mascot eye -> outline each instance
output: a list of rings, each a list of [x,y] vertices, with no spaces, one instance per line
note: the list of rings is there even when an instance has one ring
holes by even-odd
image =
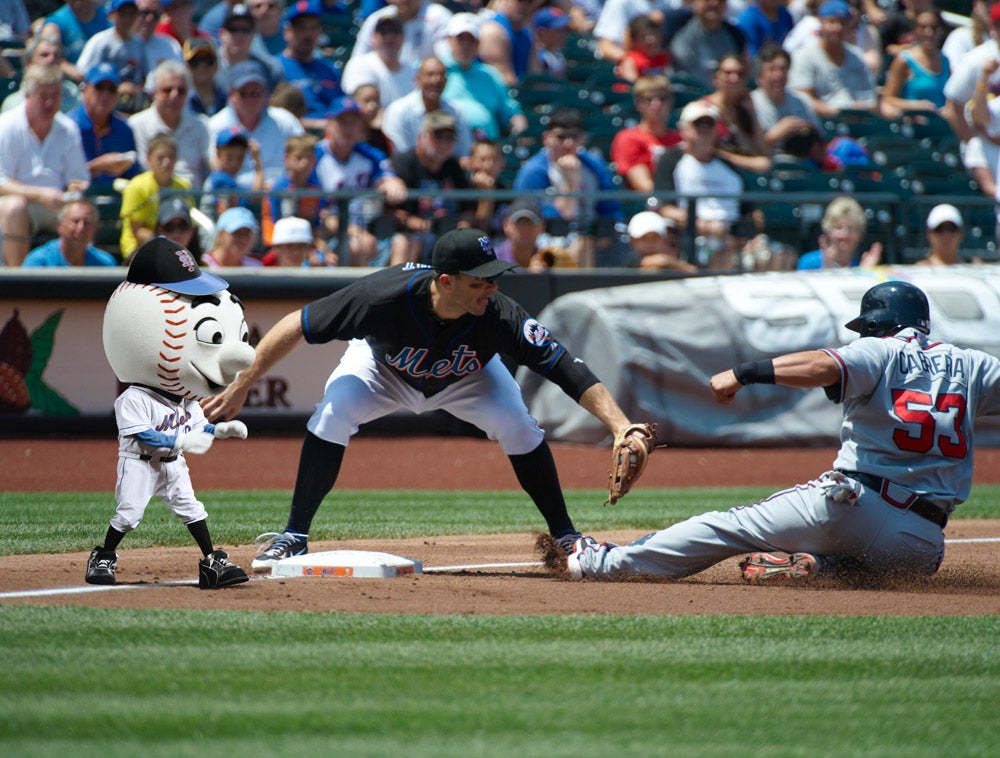
[[[204,343],[218,345],[223,343],[225,334],[223,328],[215,318],[205,318],[198,322],[195,328],[195,335],[198,341]]]
[[[245,344],[249,344],[249,332],[248,327],[245,321],[241,325],[240,341]]]

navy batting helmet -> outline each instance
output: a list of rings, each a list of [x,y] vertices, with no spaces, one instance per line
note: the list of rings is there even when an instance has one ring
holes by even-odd
[[[911,284],[899,281],[891,281],[876,285],[868,290],[862,297],[860,315],[846,324],[846,328],[858,332],[863,336],[883,337],[896,333],[900,328],[913,327],[926,334],[930,331],[929,307],[927,298],[922,290]]]

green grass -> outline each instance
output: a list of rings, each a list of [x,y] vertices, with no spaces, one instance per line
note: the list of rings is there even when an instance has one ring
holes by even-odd
[[[732,755],[740,752],[794,756],[837,755],[895,756],[990,755],[1000,750],[996,721],[1000,657],[996,656],[997,618],[911,619],[900,618],[430,617],[325,614],[185,612],[0,607],[2,649],[19,651],[0,670],[0,746],[9,755],[193,755],[197,753],[376,756]]]
[[[392,538],[443,534],[524,532],[543,529],[544,523],[524,493],[508,491],[482,492],[450,491],[334,490],[321,507],[310,531],[311,539]],[[0,492],[0,551],[4,554],[54,553],[89,549],[102,539],[115,506],[112,493],[28,493]],[[771,489],[700,488],[671,490],[639,488],[614,507],[602,505],[607,493],[595,490],[567,491],[568,508],[578,526],[594,533],[614,529],[654,530],[704,511],[748,503],[771,493]],[[261,532],[279,530],[287,520],[289,493],[284,491],[206,491],[199,494],[207,509],[214,539],[221,544],[248,544]],[[126,547],[187,546],[192,540],[184,527],[156,497],[148,506],[143,523],[127,537]],[[977,486],[970,501],[960,507],[955,517],[1000,518],[1000,486]]]
[[[1000,616],[944,618],[842,617],[504,617],[121,610],[0,604],[0,753],[12,756],[334,755],[339,756],[730,756],[741,753],[793,756],[988,756],[1000,753],[996,714],[1000,705]],[[320,538],[538,530],[539,515],[520,493],[339,492],[322,507],[312,533]],[[87,550],[100,538],[114,507],[110,495],[1,493],[0,542],[4,554]],[[571,512],[589,530],[658,527],[700,511],[754,500],[766,490],[638,490],[615,507],[602,507],[602,492],[568,492]],[[203,492],[218,543],[242,543],[285,522],[287,492]],[[167,509],[155,501],[127,545],[189,544],[191,537]],[[993,517],[1000,513],[1000,487],[978,487],[959,515]]]

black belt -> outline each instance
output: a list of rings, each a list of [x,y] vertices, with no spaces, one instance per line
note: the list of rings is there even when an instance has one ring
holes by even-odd
[[[838,470],[843,474],[859,482],[867,488],[878,491],[886,501],[895,506],[912,512],[944,529],[948,521],[948,514],[939,506],[919,496],[914,496],[908,507],[898,504],[885,497],[886,488],[890,481],[877,476],[856,471]]]
[[[156,459],[160,462],[165,463],[176,461],[178,457],[177,455],[166,457],[159,457]],[[147,454],[140,454],[139,459],[143,461],[150,461],[154,459],[154,456]]]

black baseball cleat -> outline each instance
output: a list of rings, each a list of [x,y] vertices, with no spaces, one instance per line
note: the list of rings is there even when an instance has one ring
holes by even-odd
[[[581,539],[584,535],[579,532],[574,531],[555,537],[554,538],[556,543],[561,550],[567,555],[573,553],[575,544],[577,540]]]
[[[249,581],[249,577],[242,568],[230,562],[226,551],[216,550],[204,557],[199,563],[199,589],[217,589]]]
[[[85,581],[90,584],[103,585],[114,585],[116,581],[116,570],[118,557],[115,551],[108,551],[98,545],[92,551],[88,560]]]

